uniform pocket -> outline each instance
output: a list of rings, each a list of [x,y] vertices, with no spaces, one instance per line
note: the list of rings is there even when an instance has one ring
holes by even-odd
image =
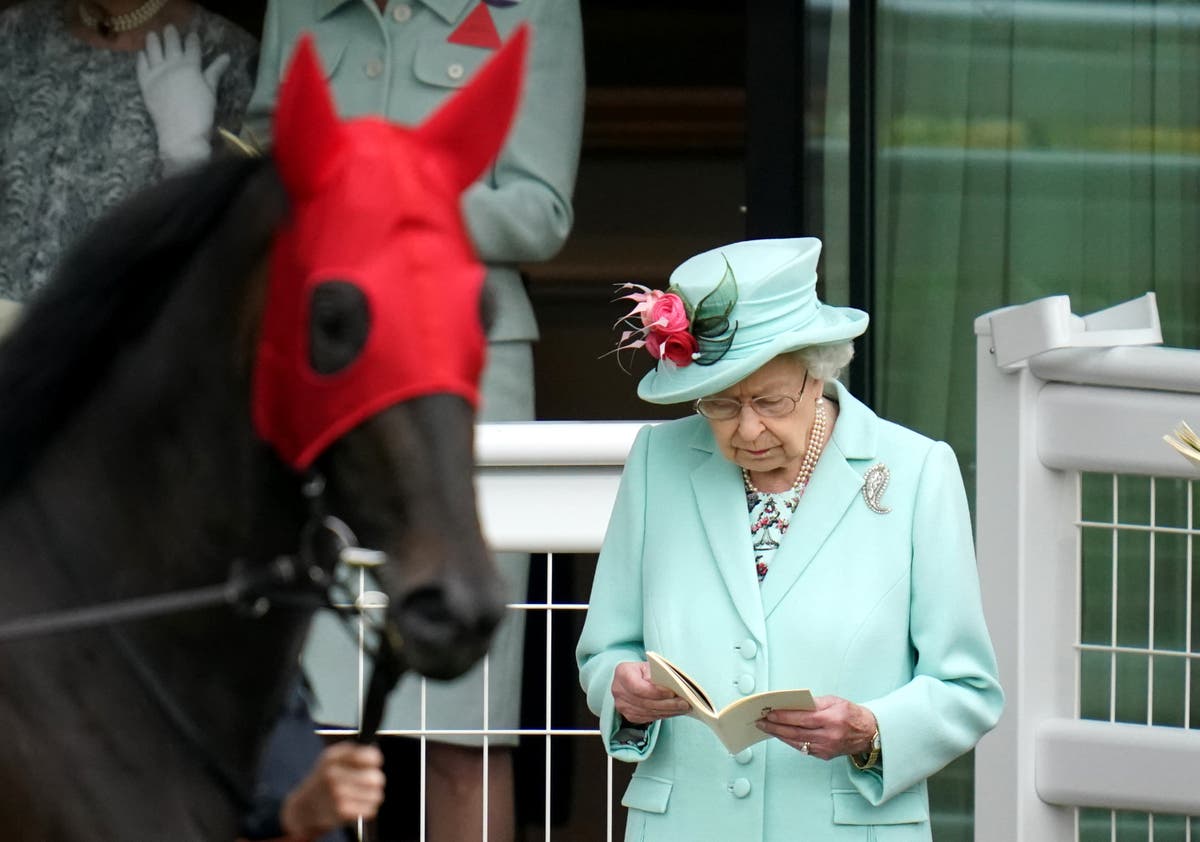
[[[833,790],[833,823],[843,825],[886,825],[927,822],[929,818],[928,805],[924,789],[902,792],[880,805],[874,806],[855,790]]]
[[[622,798],[621,803],[625,807],[650,813],[662,814],[666,812],[673,783],[668,780],[647,775],[634,774]]]
[[[418,45],[414,61],[414,74],[420,81],[430,85],[446,88],[458,88],[463,86],[474,74],[477,69],[493,54],[493,50],[450,43],[439,37],[425,37]]]
[[[319,22],[312,30],[313,40],[326,81],[331,79],[344,58],[349,42],[349,34],[340,28],[329,25],[323,26]],[[280,62],[279,68],[280,80],[284,77],[289,66],[289,62]]]

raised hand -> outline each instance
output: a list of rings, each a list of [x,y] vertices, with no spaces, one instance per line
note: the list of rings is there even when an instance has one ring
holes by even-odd
[[[205,160],[210,156],[219,81],[230,63],[230,56],[223,54],[214,59],[206,69],[202,69],[202,51],[199,37],[194,31],[182,39],[174,25],[167,25],[160,36],[154,32],[147,34],[145,48],[137,55],[136,66],[139,85],[157,134],[159,153],[166,175]]]

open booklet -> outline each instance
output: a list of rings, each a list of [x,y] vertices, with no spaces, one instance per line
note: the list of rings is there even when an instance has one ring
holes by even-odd
[[[1186,422],[1181,421],[1174,431],[1175,439],[1168,435],[1163,437],[1164,441],[1185,457],[1195,463],[1200,464],[1200,438]]]
[[[718,711],[702,688],[682,670],[659,653],[647,651],[651,679],[655,684],[673,691],[691,705],[691,710],[687,715],[699,720],[708,726],[731,754],[737,754],[754,743],[767,739],[770,735],[758,729],[755,723],[773,709],[815,710],[812,694],[806,689],[777,690],[761,692],[738,699]]]

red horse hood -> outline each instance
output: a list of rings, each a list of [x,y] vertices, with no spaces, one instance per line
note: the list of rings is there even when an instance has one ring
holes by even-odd
[[[374,414],[406,399],[437,393],[458,395],[476,405],[486,342],[479,314],[484,270],[470,244],[460,211],[461,194],[497,155],[514,115],[528,35],[522,28],[467,85],[420,126],[412,130],[375,118],[338,121],[310,39],[302,39],[282,87],[275,117],[275,159],[291,201],[292,213],[273,244],[268,290],[253,378],[253,416],[256,430],[293,468],[306,469],[332,441]],[[317,371],[312,350],[314,327],[336,333],[343,325],[323,324],[313,302],[334,286],[350,290],[364,313],[366,334],[352,359],[333,371]]]

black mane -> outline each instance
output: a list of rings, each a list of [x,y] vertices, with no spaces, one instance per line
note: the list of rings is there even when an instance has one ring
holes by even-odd
[[[122,348],[144,335],[188,271],[196,252],[215,235],[225,240],[219,249],[225,268],[243,267],[249,273],[285,209],[273,165],[266,159],[227,158],[164,182],[134,196],[93,225],[86,236],[65,257],[52,280],[23,313],[14,331],[0,345],[0,498],[17,484],[74,412],[85,403]],[[231,212],[241,194],[264,192],[263,199]]]

